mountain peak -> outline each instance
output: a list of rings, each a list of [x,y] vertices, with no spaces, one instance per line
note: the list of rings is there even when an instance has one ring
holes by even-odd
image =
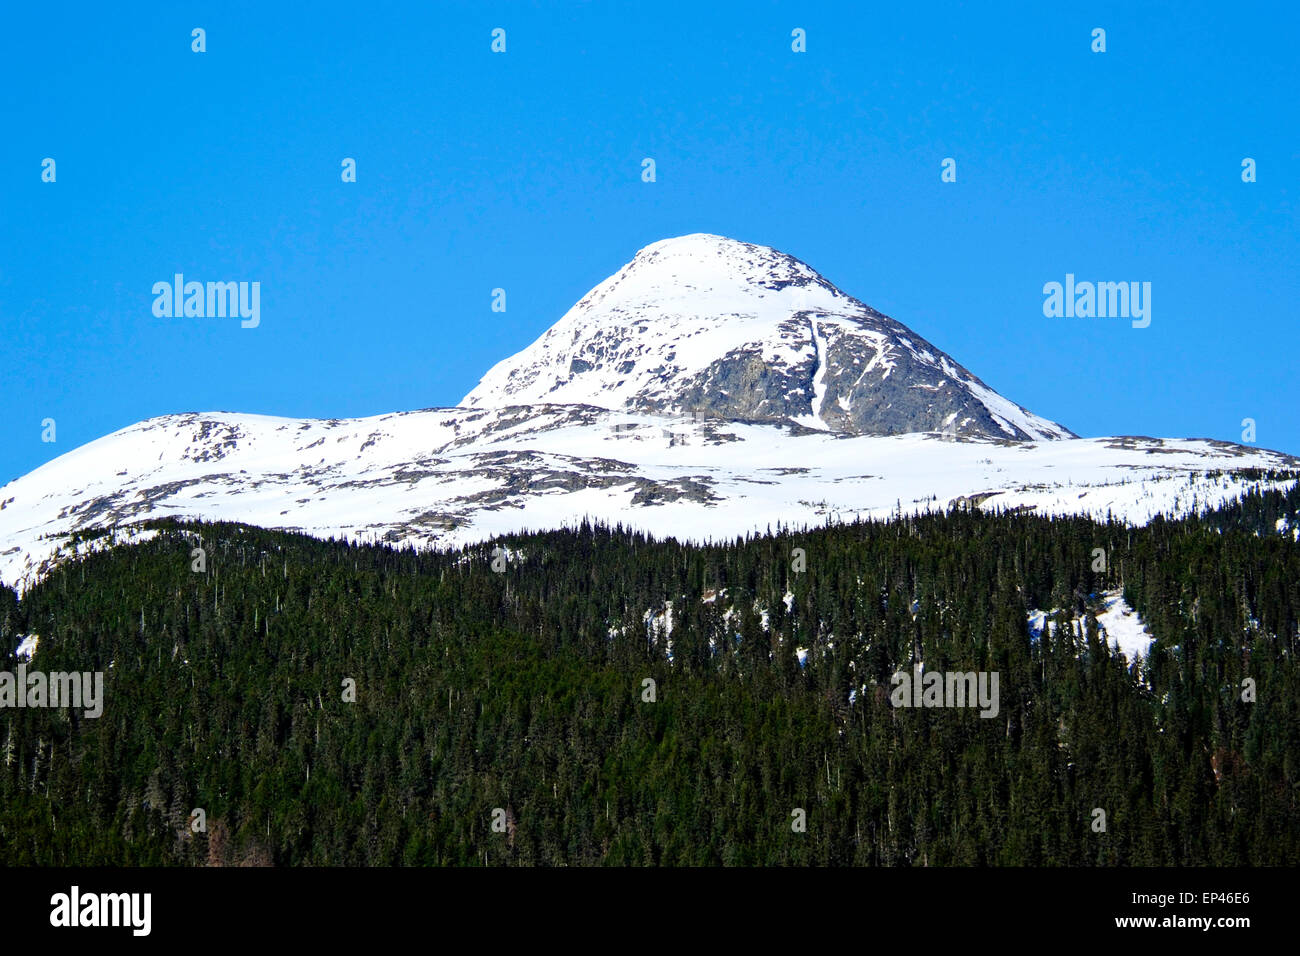
[[[471,407],[549,404],[578,404],[656,414],[694,413],[740,420],[787,422],[834,433],[886,435],[924,431],[1025,441],[1069,437],[1072,433],[998,395],[951,358],[897,322],[844,293],[801,260],[770,247],[699,233],[661,240],[642,248],[629,263],[595,287],[532,345],[492,368],[460,404]]]
[[[813,287],[837,294],[838,290],[807,264],[792,256],[770,247],[706,233],[695,233],[661,240],[643,247],[628,264],[610,279],[620,283],[630,275],[641,277],[656,276],[667,286],[688,285],[697,292],[717,291],[720,287],[749,285],[755,289],[776,291],[788,287],[807,289]]]
[[[689,250],[693,248],[714,248],[723,249],[733,246],[744,246],[748,244],[724,236],[707,233],[692,233],[674,237],[668,237],[649,244],[638,251],[633,260],[648,256],[678,250]]]
[[[799,267],[807,273],[815,274],[811,269],[795,258],[770,247],[746,242],[719,235],[704,233],[693,233],[659,240],[644,247],[637,252],[630,265],[642,265],[682,259],[696,261],[714,259],[721,260],[721,265],[750,270],[768,265]]]
[[[720,235],[705,233],[694,233],[658,240],[645,246],[636,253],[633,263],[668,257],[684,256],[692,258],[711,255],[741,257],[758,251],[791,258],[768,247],[745,242]]]

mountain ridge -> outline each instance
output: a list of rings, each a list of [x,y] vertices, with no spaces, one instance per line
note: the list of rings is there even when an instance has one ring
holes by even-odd
[[[132,527],[157,516],[236,522],[327,537],[423,548],[465,545],[518,531],[553,529],[591,518],[681,540],[723,540],[774,526],[797,527],[969,507],[1114,517],[1135,524],[1223,504],[1254,488],[1289,490],[1300,473],[1300,459],[1223,442],[1126,437],[1027,442],[936,435],[849,436],[778,423],[619,412],[587,406],[549,405],[498,409],[447,408],[393,413],[362,419],[307,420],[230,413],[162,415],[81,446],[0,489],[0,582],[22,589],[77,552],[76,536],[115,528],[129,539]]]

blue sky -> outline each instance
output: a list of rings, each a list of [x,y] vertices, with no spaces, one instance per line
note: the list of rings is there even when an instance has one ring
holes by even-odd
[[[1009,398],[1084,435],[1135,434],[1240,440],[1243,417],[1257,420],[1259,445],[1300,454],[1295,304],[1299,298],[1296,12],[1282,3],[1129,9],[1133,4],[984,4],[570,3],[269,4],[259,3],[43,6],[11,4],[0,48],[0,323],[0,483],[108,432],[156,414],[211,410],[338,418],[457,403],[493,363],[525,346],[642,246],[668,236],[704,231],[774,246],[807,261],[840,287],[916,330]],[[154,317],[152,286],[179,271],[191,279],[260,281],[261,326],[242,330],[237,319]],[[1069,274],[1091,280],[1152,282],[1152,325],[1142,330],[1119,318],[1044,318],[1042,285]],[[340,182],[342,158],[357,159],[357,183]],[[944,157],[957,159],[957,183],[939,181]],[[508,290],[508,312],[490,311],[494,287]],[[1241,182],[1242,158],[1257,160],[1258,182]],[[1090,51],[1093,27],[1106,29],[1107,53]],[[207,53],[191,52],[192,28],[206,29]],[[507,53],[490,52],[494,27],[506,29]],[[641,182],[642,158],[656,159],[657,182]],[[807,31],[807,53],[791,52],[793,28]],[[57,443],[40,441],[44,418],[57,421]],[[41,182],[43,158],[56,159],[57,182]]]

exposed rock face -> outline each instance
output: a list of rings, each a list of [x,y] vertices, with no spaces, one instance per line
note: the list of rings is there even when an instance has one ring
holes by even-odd
[[[899,323],[843,293],[803,262],[769,248],[703,234],[655,242],[586,296],[532,346],[495,366],[461,404],[472,408],[549,403],[579,403],[620,410],[666,414],[690,413],[749,421],[792,421],[815,429],[855,435],[885,435],[926,432],[1020,440],[1067,438],[1073,433],[1001,397],[955,361]]]

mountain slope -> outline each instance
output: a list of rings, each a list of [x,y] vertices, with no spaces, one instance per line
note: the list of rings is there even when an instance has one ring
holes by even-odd
[[[770,249],[706,235],[654,243],[588,295],[534,345],[491,370],[460,406],[348,420],[306,420],[226,413],[170,415],[138,423],[75,450],[0,488],[0,581],[24,589],[76,551],[140,535],[140,523],[158,517],[191,518],[422,547],[472,543],[514,531],[551,529],[591,518],[685,540],[727,539],[775,526],[797,527],[958,507],[1035,509],[1039,514],[1111,515],[1133,523],[1222,505],[1252,488],[1289,490],[1300,472],[1300,460],[1284,454],[1213,441],[1136,438],[1082,439],[1000,397],[923,339],[839,291],[803,263]]]
[[[69,537],[167,516],[236,522],[350,539],[427,547],[480,541],[509,531],[552,529],[590,517],[684,540],[723,539],[784,524],[793,527],[970,505],[986,508],[1033,508],[1039,513],[1114,516],[1140,524],[1159,514],[1180,514],[1230,501],[1258,484],[1241,469],[1300,470],[1300,461],[1282,454],[1205,440],[1085,439],[1020,443],[983,439],[945,440],[933,435],[841,436],[790,425],[632,414],[579,405],[494,409],[434,409],[353,420],[303,420],[223,413],[174,415],[139,423],[77,449],[0,488],[0,581],[23,587],[75,549]],[[1278,478],[1262,487],[1287,488],[1295,482]]]
[[[885,435],[924,432],[1030,440],[1074,437],[1065,427],[1036,416],[996,393],[950,357],[897,322],[838,290],[809,266],[774,249],[700,233],[657,242],[641,250],[631,262],[596,287],[532,345],[492,368],[460,404],[471,408],[544,403],[588,404],[612,409],[660,413],[691,413],[750,421],[790,421],[836,433]]]

